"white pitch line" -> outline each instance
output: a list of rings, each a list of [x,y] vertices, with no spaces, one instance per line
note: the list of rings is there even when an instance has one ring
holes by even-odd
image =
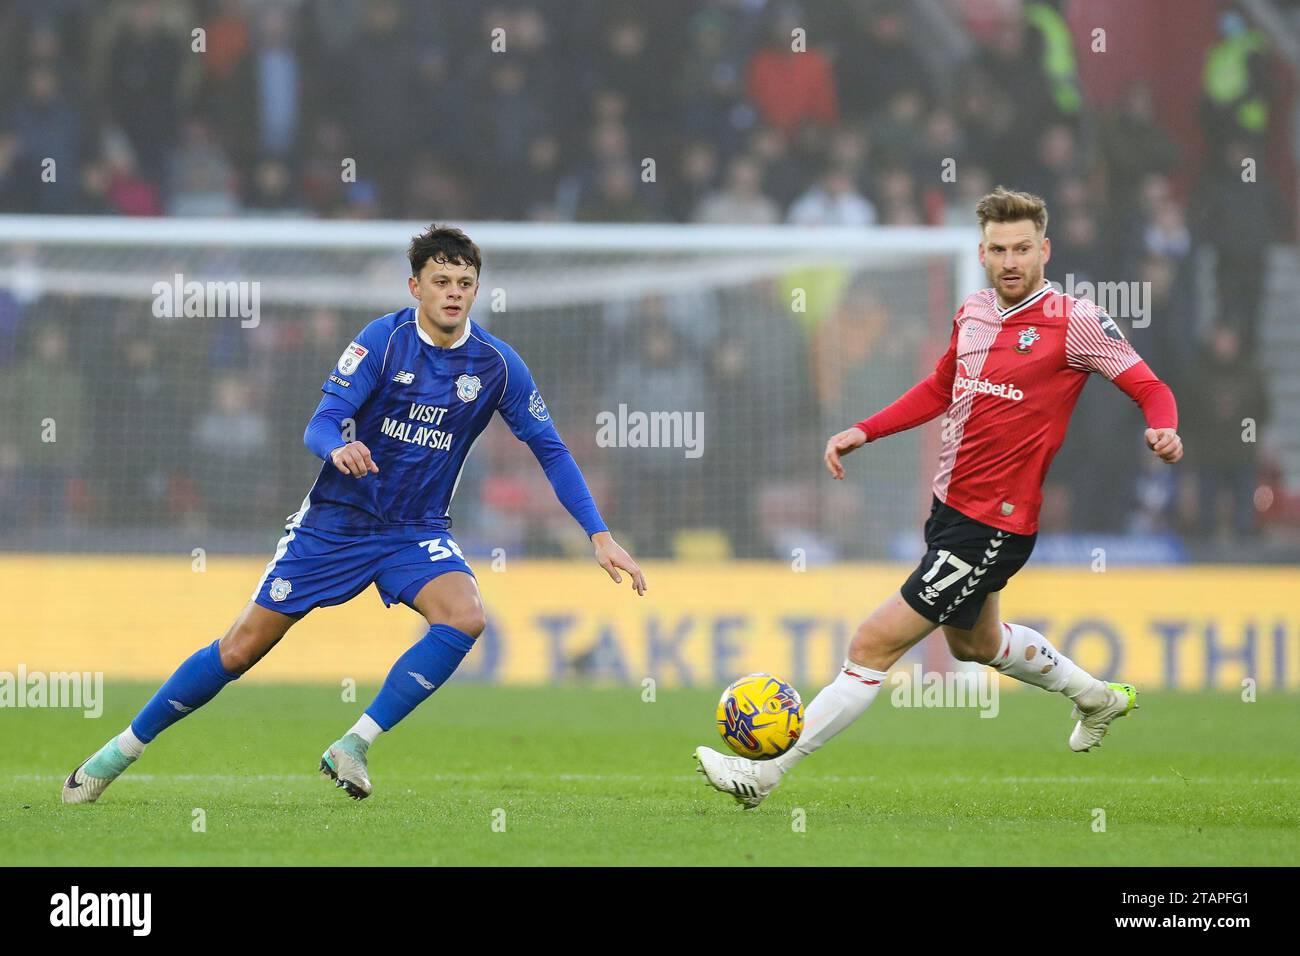
[[[1300,782],[1294,778],[1240,778],[1153,776],[1143,778],[1067,775],[985,777],[939,775],[922,778],[949,784],[1107,784],[1116,785],[1248,783],[1252,785],[1294,785]],[[697,780],[698,776],[689,774],[659,775],[573,773],[551,773],[531,771],[515,771],[507,769],[498,774],[425,774],[419,779],[452,782],[507,782],[518,779],[571,782],[622,782],[647,783]],[[302,782],[319,780],[319,774],[164,774],[134,773],[122,777],[122,781],[146,783],[160,781],[231,783],[262,782]],[[823,775],[804,777],[811,783],[854,784],[883,783],[899,784],[904,778],[884,776]],[[62,781],[66,776],[50,774],[14,774],[8,780],[40,782]]]

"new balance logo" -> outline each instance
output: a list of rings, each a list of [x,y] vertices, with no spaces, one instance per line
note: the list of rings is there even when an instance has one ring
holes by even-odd
[[[435,689],[435,685],[430,682],[422,675],[415,672],[408,672],[408,675],[415,679],[426,691],[432,691]]]
[[[412,384],[414,380],[414,373],[403,370],[396,373],[391,381],[406,385]]]
[[[186,705],[174,699],[168,699],[168,703],[177,711],[181,713],[186,713],[191,712],[194,708]]]

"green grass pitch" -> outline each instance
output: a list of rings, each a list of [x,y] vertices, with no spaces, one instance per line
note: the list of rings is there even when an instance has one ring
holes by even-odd
[[[983,720],[975,710],[895,709],[885,690],[864,718],[793,772],[761,808],[749,812],[704,785],[689,754],[698,743],[721,747],[712,722],[716,693],[662,690],[654,703],[642,702],[640,689],[526,688],[451,684],[370,750],[374,796],[354,803],[315,770],[322,750],[348,727],[360,709],[329,686],[236,685],[162,736],[95,806],[62,806],[58,798],[62,776],[128,721],[154,687],[109,683],[105,714],[95,721],[66,710],[8,710],[2,715],[5,773],[0,776],[0,863],[36,865],[417,865],[746,864],[1279,865],[1300,860],[1299,756],[1300,696],[1264,693],[1252,704],[1226,694],[1142,694],[1140,711],[1118,722],[1100,751],[1079,755],[1068,751],[1069,702],[1035,690],[1002,695],[1000,716]],[[194,832],[195,809],[204,810],[207,832]]]

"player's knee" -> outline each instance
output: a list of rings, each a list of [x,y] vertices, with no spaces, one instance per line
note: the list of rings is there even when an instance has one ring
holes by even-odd
[[[242,674],[251,668],[261,656],[254,648],[254,644],[247,632],[236,626],[219,642],[219,650],[221,665],[229,673]]]
[[[461,605],[453,609],[444,622],[473,638],[477,638],[486,627],[486,617],[481,604],[476,601]]]
[[[949,648],[952,655],[956,660],[964,662],[971,662],[979,660],[979,655],[972,643],[965,639],[948,636],[948,642]]]
[[[848,656],[850,660],[857,662],[872,661],[883,648],[880,635],[865,621],[856,631],[848,649]]]
[[[245,620],[239,620],[221,640],[218,646],[221,664],[226,671],[239,675],[251,669],[274,645],[278,640],[280,635],[266,631]]]
[[[988,663],[996,654],[996,647],[990,649],[987,635],[978,634],[974,632],[957,633],[945,630],[945,635],[951,654],[956,660],[966,662]]]

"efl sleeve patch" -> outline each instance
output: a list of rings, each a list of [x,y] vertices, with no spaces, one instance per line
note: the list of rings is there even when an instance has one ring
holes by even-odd
[[[534,388],[531,393],[529,401],[529,411],[533,417],[540,421],[547,421],[550,417],[547,407],[538,390]]]
[[[338,371],[345,376],[351,375],[359,366],[369,352],[367,348],[354,341],[349,344],[340,357],[337,364]]]
[[[1103,332],[1112,339],[1124,341],[1125,337],[1115,320],[1101,310],[1097,310],[1097,318]]]

